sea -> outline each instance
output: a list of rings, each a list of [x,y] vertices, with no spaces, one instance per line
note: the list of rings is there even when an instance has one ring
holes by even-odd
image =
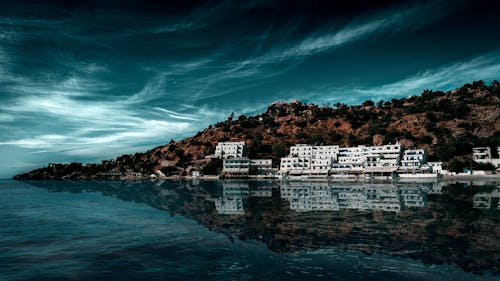
[[[179,181],[22,181],[2,180],[0,184],[0,280],[288,280],[465,280],[500,280],[500,182],[399,182],[257,181],[236,180],[206,181],[187,180]]]

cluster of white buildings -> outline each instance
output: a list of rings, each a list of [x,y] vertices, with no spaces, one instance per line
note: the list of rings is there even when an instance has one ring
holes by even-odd
[[[263,177],[276,177],[284,179],[305,178],[360,178],[358,177],[389,179],[394,177],[405,178],[436,178],[440,174],[446,175],[450,173],[442,168],[442,162],[428,162],[428,152],[423,149],[412,149],[404,150],[400,143],[374,146],[359,145],[355,147],[341,147],[337,145],[319,145],[298,144],[290,147],[290,152],[288,156],[281,158],[279,166],[275,168],[271,159],[247,159],[247,150],[245,142],[219,142],[216,148],[214,157],[223,159],[222,176],[227,177],[246,177],[250,175],[259,175]],[[473,160],[479,163],[489,163],[500,168],[500,159],[494,156],[489,147],[475,147],[473,151]],[[497,147],[498,154],[500,154],[500,147]]]
[[[343,209],[358,210],[375,210],[398,213],[405,207],[422,207],[426,205],[428,200],[427,198],[428,194],[439,193],[442,186],[406,185],[382,184],[366,184],[344,185],[338,186],[327,183],[295,182],[287,182],[285,183],[280,183],[278,187],[280,196],[289,202],[290,209],[298,212],[321,211],[334,211]],[[273,188],[269,186],[250,188],[247,183],[228,183],[222,182],[223,193],[221,197],[214,199],[216,209],[219,214],[236,215],[243,215],[245,212],[244,200],[253,197],[272,197],[273,193]]]
[[[477,147],[473,148],[473,160],[478,163],[483,164],[492,164],[494,167],[499,168],[500,166],[500,157],[494,157],[492,153],[492,151],[490,147]],[[497,156],[500,155],[500,147],[497,147]]]
[[[442,170],[442,162],[427,162],[427,152],[422,149],[416,149],[403,151],[402,146],[398,143],[394,144],[377,146],[369,146],[361,145],[354,147],[341,147],[336,145],[320,146],[301,144],[290,147],[290,154],[286,157],[281,158],[279,176],[283,178],[288,177],[299,177],[330,176],[336,177],[349,176],[364,175],[372,177],[392,177],[397,174],[402,177],[436,177]]]
[[[219,142],[216,147],[215,153],[215,157],[223,159],[223,164],[222,175],[227,178],[234,177],[245,177],[254,172],[261,175],[273,175],[277,172],[272,166],[272,159],[250,159],[246,157],[247,151],[245,142]]]

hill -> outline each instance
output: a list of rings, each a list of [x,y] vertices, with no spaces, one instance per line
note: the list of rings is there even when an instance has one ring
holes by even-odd
[[[272,158],[277,165],[280,157],[288,154],[289,147],[297,143],[322,144],[335,144],[343,146],[352,146],[361,144],[376,145],[399,142],[406,148],[421,147],[428,150],[430,160],[440,160],[446,162],[450,170],[457,170],[471,166],[471,151],[473,146],[500,146],[500,83],[496,81],[488,85],[479,80],[448,92],[425,90],[421,95],[387,101],[364,101],[362,105],[350,106],[340,103],[333,105],[326,104],[322,106],[295,101],[291,102],[275,102],[262,114],[249,117],[242,115],[236,118],[233,113],[224,121],[208,127],[194,136],[178,141],[173,141],[145,152],[122,156],[96,164],[83,165],[79,163],[63,164],[50,164],[46,167],[16,176],[13,179],[75,179],[136,177],[138,173],[148,175],[160,169],[167,175],[187,174],[192,170],[203,170],[207,173],[213,172],[214,163],[210,163],[206,156],[214,153],[216,144],[222,141],[236,140],[247,142],[249,158]]]

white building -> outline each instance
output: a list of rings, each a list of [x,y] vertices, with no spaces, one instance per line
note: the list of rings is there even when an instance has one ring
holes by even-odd
[[[338,163],[341,164],[350,164],[354,166],[362,165],[364,167],[387,167],[385,166],[395,167],[399,165],[400,161],[400,157],[402,150],[402,146],[398,143],[393,145],[371,146],[366,146],[362,145],[354,147],[339,148]]]
[[[293,157],[308,157],[312,155],[312,150],[313,146],[312,145],[302,144],[297,144],[297,145],[290,147],[290,153],[289,155]]]
[[[289,156],[281,158],[280,169],[282,173],[301,175],[302,174],[327,174],[331,168],[332,164],[337,161],[337,156],[339,152],[339,146],[334,145],[324,146],[316,146],[304,144],[298,144],[291,147]]]
[[[246,156],[246,146],[245,142],[219,142],[216,147],[215,154],[218,158],[224,158],[222,159],[233,158],[241,158]]]
[[[272,166],[272,159],[251,159],[250,162],[250,166],[252,167],[256,167],[259,173],[268,174],[273,174],[275,171]]]
[[[237,158],[228,158],[223,160],[223,168],[222,173],[227,177],[244,177],[248,176],[250,171],[250,167],[256,167],[260,175],[261,174],[272,174],[274,171],[272,167],[272,159],[259,159]]]
[[[406,167],[420,167],[424,164],[427,163],[427,158],[428,156],[426,150],[422,149],[413,149],[409,150],[405,150],[403,154],[403,158],[401,161],[401,166]]]
[[[473,160],[487,160],[492,159],[491,151],[490,147],[474,147],[473,150]]]
[[[227,159],[223,159],[223,168],[222,172],[225,176],[229,177],[233,176],[234,177],[243,177],[248,176],[250,164],[250,160],[246,158],[231,158]]]
[[[363,152],[360,146],[356,147],[349,147],[339,148],[339,152],[338,156],[337,161],[340,164],[346,164],[351,165],[354,167],[364,167],[365,161],[364,153]]]
[[[500,167],[500,159],[498,158],[493,158],[490,147],[477,147],[473,148],[473,160],[478,163],[483,164],[491,164],[496,168]],[[500,154],[500,147],[497,147],[497,150],[499,156]]]
[[[364,157],[379,157],[378,163],[375,163],[376,166],[379,167],[389,166],[394,167],[398,166],[400,163],[400,157],[402,152],[402,148],[400,144],[396,142],[396,144],[377,146],[367,146],[369,147],[361,146],[357,146],[362,150]]]
[[[290,155],[281,159],[280,168],[281,174],[300,175],[327,175],[331,173],[339,174],[363,172],[364,169],[370,167],[397,167],[400,162],[400,157],[402,150],[401,145],[398,143],[393,145],[371,146],[366,146],[362,145],[355,147],[323,146],[316,146],[301,144],[290,147]]]
[[[281,172],[287,172],[291,174],[303,174],[308,173],[310,172],[311,164],[312,161],[310,156],[302,157],[297,156],[295,157],[285,157],[281,158],[280,169]]]
[[[437,174],[442,174],[443,172],[443,162],[428,162],[427,164],[430,169],[430,172]]]

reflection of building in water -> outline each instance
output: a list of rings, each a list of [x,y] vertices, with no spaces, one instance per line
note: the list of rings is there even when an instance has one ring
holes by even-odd
[[[245,213],[243,203],[243,199],[248,198],[249,194],[249,188],[248,184],[242,183],[222,183],[222,197],[218,198],[214,200],[217,212],[220,214],[238,214],[240,215]]]
[[[443,183],[441,182],[433,182],[430,188],[430,190],[428,190],[427,194],[442,194]]]
[[[401,210],[402,205],[400,196],[399,191],[396,186],[390,186],[382,188],[376,187],[367,188],[366,200],[367,202],[367,208],[373,210],[377,210],[397,212]]]
[[[271,197],[272,195],[272,187],[270,186],[264,186],[262,187],[257,187],[251,190],[249,196],[252,197]]]
[[[406,186],[401,188],[401,198],[403,202],[404,205],[410,207],[420,207],[424,206],[427,202],[427,196],[428,192],[423,190],[419,187]]]
[[[222,182],[222,197],[215,199],[214,201],[217,213],[222,214],[230,214],[241,215],[245,213],[244,205],[242,200],[252,197],[272,197],[272,186],[257,187],[250,189],[247,183],[228,183]]]
[[[280,193],[280,197],[288,201],[292,210],[300,212],[315,211],[333,211],[342,209],[363,210],[376,210],[399,213],[403,207],[423,207],[427,202],[427,194],[434,189],[440,190],[440,188],[421,185],[372,184],[333,185],[327,182],[310,182],[296,181],[298,182],[281,183],[279,187]],[[246,182],[222,182],[222,196],[214,200],[216,209],[219,214],[226,214],[241,215],[245,213],[244,205],[244,201],[250,197],[272,197],[273,193],[273,186],[268,186],[254,187],[250,188]]]
[[[500,189],[495,189],[494,191],[485,193],[479,193],[474,195],[473,198],[473,206],[474,208],[483,209],[500,209]]]
[[[243,200],[240,198],[226,198],[222,197],[224,198],[219,198],[214,201],[216,207],[217,213],[222,214],[238,214],[240,215],[245,213],[245,211],[243,205]]]
[[[352,187],[345,187],[340,189],[337,194],[338,195],[339,207],[343,209],[349,209],[366,210],[367,208],[365,202],[366,197],[362,188]]]
[[[291,209],[297,211],[330,210],[348,209],[359,210],[379,210],[391,212],[400,212],[403,206],[410,207],[421,207],[425,205],[427,201],[427,194],[428,188],[416,186],[405,186],[399,187],[392,184],[363,184],[347,186],[333,186],[326,183],[315,183],[295,182],[280,185],[281,197],[289,201]]]
[[[295,185],[288,184],[280,186],[281,198],[287,199],[290,203],[290,207],[292,210],[301,211],[324,210],[339,210],[339,208],[336,195],[332,193],[332,189],[328,185],[324,186],[318,184],[310,185],[306,183],[301,184],[300,182]]]

